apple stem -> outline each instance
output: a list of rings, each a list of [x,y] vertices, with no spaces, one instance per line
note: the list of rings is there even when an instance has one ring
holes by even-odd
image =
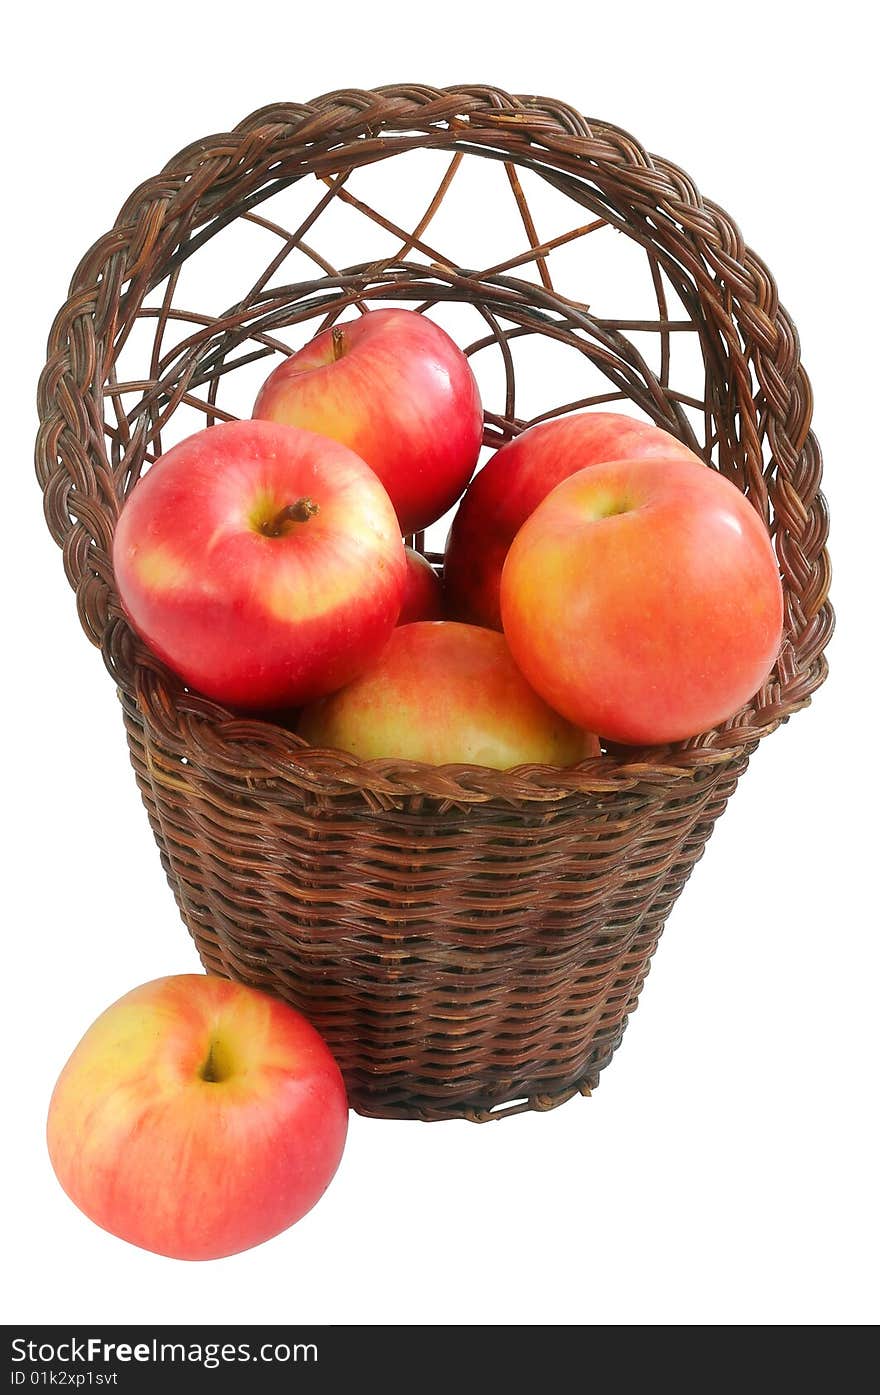
[[[284,507],[264,526],[262,531],[269,537],[281,537],[284,533],[287,522],[297,522],[304,523],[319,513],[320,509],[319,505],[308,497],[302,497],[293,503]]]
[[[214,1055],[215,1043],[211,1040],[207,1056],[199,1072],[200,1078],[204,1081],[210,1083],[216,1083],[219,1079]]]
[[[334,326],[331,331],[331,335],[334,361],[338,361],[344,355],[345,349],[345,340],[344,329],[339,326]]]

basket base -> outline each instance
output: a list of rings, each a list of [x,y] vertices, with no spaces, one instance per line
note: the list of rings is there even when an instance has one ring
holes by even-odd
[[[368,1118],[406,1119],[428,1122],[459,1120],[482,1124],[530,1111],[547,1112],[564,1104],[576,1096],[589,1097],[598,1086],[598,1071],[581,1081],[559,1092],[535,1094],[493,1106],[431,1106],[401,1103],[395,1104],[380,1100],[372,1102],[362,1097],[349,1101],[356,1113]]]
[[[399,1082],[392,1086],[386,1077],[370,1075],[361,1068],[352,1067],[342,1055],[326,1024],[317,1020],[316,1027],[326,1035],[341,1067],[351,1109],[363,1117],[379,1119],[412,1120],[425,1123],[458,1120],[481,1124],[499,1120],[526,1112],[550,1112],[577,1096],[589,1097],[598,1086],[600,1074],[607,1066],[621,1042],[630,1015],[637,1005],[638,995],[647,972],[647,966],[630,1005],[630,1012],[618,1023],[613,1037],[594,1038],[588,1057],[574,1079],[554,1080],[551,1074],[538,1079],[486,1081],[478,1091],[450,1083],[448,1097],[444,1098],[433,1081],[429,1093],[415,1093],[422,1082],[411,1080],[412,1094],[403,1093]],[[198,936],[193,936],[203,966],[207,973],[248,983],[247,974],[230,973]],[[265,990],[266,984],[254,982],[249,985]]]
[[[347,1081],[350,1105],[355,1112],[369,1118],[411,1119],[426,1122],[461,1120],[482,1124],[528,1112],[548,1112],[568,1102],[576,1096],[589,1097],[598,1086],[600,1074],[609,1063],[622,1039],[628,1018],[619,1024],[614,1039],[593,1043],[588,1066],[573,1080],[554,1081],[548,1076],[541,1080],[488,1084],[479,1098],[464,1099],[451,1093],[448,1101],[438,1097],[404,1098],[375,1090],[375,1083],[364,1079],[363,1073]]]

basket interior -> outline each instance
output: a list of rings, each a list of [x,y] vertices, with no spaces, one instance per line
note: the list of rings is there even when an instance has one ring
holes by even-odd
[[[126,631],[109,560],[113,523],[126,496],[163,451],[203,426],[250,415],[258,388],[277,364],[322,329],[383,305],[404,305],[434,318],[466,350],[486,408],[483,457],[533,423],[590,407],[624,411],[667,429],[735,483],[762,516],[774,540],[786,599],[785,634],[777,665],[758,694],[721,727],[662,751],[610,753],[589,789],[646,764],[686,773],[702,759],[748,748],[803,704],[825,676],[823,649],[831,629],[820,455],[810,425],[809,385],[799,362],[796,333],[779,302],[772,277],[721,209],[704,201],[687,177],[612,127],[587,122],[562,105],[481,89],[383,89],[377,93],[330,94],[305,108],[275,107],[253,114],[228,135],[195,143],[131,195],[112,231],[85,255],[53,334],[41,388],[42,433],[36,454],[51,527],[65,554],[83,625],[119,681],[175,743],[186,709],[215,724],[230,715],[186,696]],[[435,561],[441,556],[450,516],[413,541]],[[238,770],[260,742],[252,723],[235,758]],[[503,794],[520,799],[530,782],[513,781]],[[303,753],[302,740],[288,732],[284,751]],[[427,768],[406,787],[428,792]],[[66,373],[71,401],[57,390]],[[364,781],[378,790],[385,772]],[[228,726],[219,745],[237,740]]]

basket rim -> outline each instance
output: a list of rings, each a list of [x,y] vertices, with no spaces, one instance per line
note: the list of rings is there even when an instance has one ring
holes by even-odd
[[[741,755],[807,703],[828,672],[823,652],[834,623],[828,596],[827,509],[821,491],[821,455],[810,424],[811,390],[799,358],[796,330],[779,302],[773,278],[724,210],[704,197],[677,165],[647,152],[629,133],[552,99],[472,85],[444,87],[393,85],[331,92],[304,104],[275,103],[249,114],[232,131],[191,142],[129,196],[113,228],[86,253],[73,277],[68,300],[56,318],[40,383],[36,462],[51,532],[65,549],[66,572],[80,599],[80,618],[92,642],[101,645],[109,669],[163,744],[171,750],[194,743],[213,768],[249,772],[249,778],[287,778],[318,791],[330,785],[372,793],[381,801],[405,793],[456,802],[545,800],[681,779]],[[786,524],[807,540],[793,559],[781,558],[783,588],[792,603],[790,576],[814,583],[808,615],[799,610],[801,649],[786,638],[778,664],[779,679],[726,723],[687,742],[603,755],[568,768],[528,765],[503,772],[475,766],[435,766],[396,760],[370,760],[310,747],[294,733],[263,720],[258,738],[253,719],[243,719],[187,691],[129,630],[114,593],[112,576],[89,555],[96,542],[109,545],[114,521],[94,493],[79,512],[69,484],[94,486],[97,472],[108,468],[84,403],[101,390],[99,349],[119,326],[119,300],[139,287],[164,226],[196,203],[204,223],[243,167],[265,181],[281,159],[342,167],[389,158],[414,145],[486,155],[523,165],[540,158],[555,169],[593,180],[601,170],[607,183],[680,227],[696,242],[715,281],[736,304],[766,370],[765,398],[784,439],[789,406],[795,430],[781,456],[796,456],[809,494],[809,510],[786,477]],[[86,455],[92,479],[78,457],[75,471],[58,458],[62,437],[76,456]]]
[[[394,758],[363,758],[342,750],[311,746],[293,730],[274,723],[269,715],[237,715],[189,689],[146,648],[124,620],[111,628],[104,658],[116,679],[123,706],[135,720],[148,725],[154,747],[197,770],[204,769],[237,794],[268,783],[320,796],[369,795],[380,808],[402,796],[416,796],[451,805],[549,803],[577,795],[604,796],[623,791],[650,792],[676,781],[691,781],[754,751],[760,737],[753,728],[746,733],[729,723],[688,742],[633,749],[631,754],[605,753],[568,767],[526,764],[503,770],[468,764],[436,765]],[[118,644],[135,647],[140,654],[122,665],[133,675],[133,684],[119,682]],[[761,731],[762,736],[788,718],[786,714]]]

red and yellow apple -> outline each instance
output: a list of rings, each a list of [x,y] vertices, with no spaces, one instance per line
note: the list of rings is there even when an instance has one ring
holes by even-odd
[[[178,1259],[204,1260],[233,1254],[265,1241],[299,1220],[318,1200],[337,1171],[347,1132],[347,1101],[340,1071],[321,1037],[298,1012],[265,994],[221,978],[180,974],[137,987],[105,1011],[87,1031],[61,1073],[49,1107],[47,1134],[51,1163],[66,1194],[95,1223],[132,1244]]]
[[[567,766],[600,752],[597,738],[562,719],[532,691],[512,661],[504,636],[485,629],[444,621],[412,623],[396,629],[378,661],[345,689],[306,708],[300,715],[297,731],[314,746],[346,750],[364,758],[396,758],[436,764],[471,764],[503,769],[531,762]]]
[[[483,420],[479,391],[467,359],[445,331],[423,315],[403,308],[374,310],[353,321],[327,329],[283,362],[267,379],[256,400],[253,416],[305,428],[347,444],[374,469],[394,503],[401,532],[408,535],[423,529],[452,507],[471,477],[481,447]]]
[[[299,705],[345,684],[375,658],[397,621],[407,566],[394,510],[376,474],[347,447],[309,432],[264,421],[242,421],[219,425],[193,435],[164,454],[137,485],[121,513],[114,537],[113,562],[120,597],[131,623],[158,656],[195,689],[223,703],[250,710]]]
[[[614,413],[586,412],[546,422],[530,428],[497,451],[472,481],[457,511],[448,538],[444,577],[448,613],[456,619],[501,630],[500,587],[502,567],[515,534],[537,506],[559,482],[589,465],[612,459],[662,457],[693,454],[669,433],[631,417]]]
[[[444,605],[442,584],[436,572],[423,555],[406,546],[405,550],[407,569],[402,602],[397,624],[402,625],[418,621],[440,620],[444,618]]]
[[[559,484],[523,523],[510,548],[502,573],[501,606],[505,637],[522,672],[541,696],[570,720],[621,744],[658,744],[690,738],[726,720],[762,686],[778,654],[782,634],[783,601],[778,567],[766,527],[746,498],[724,477],[698,461],[671,455],[665,458],[619,461],[593,465]]]

